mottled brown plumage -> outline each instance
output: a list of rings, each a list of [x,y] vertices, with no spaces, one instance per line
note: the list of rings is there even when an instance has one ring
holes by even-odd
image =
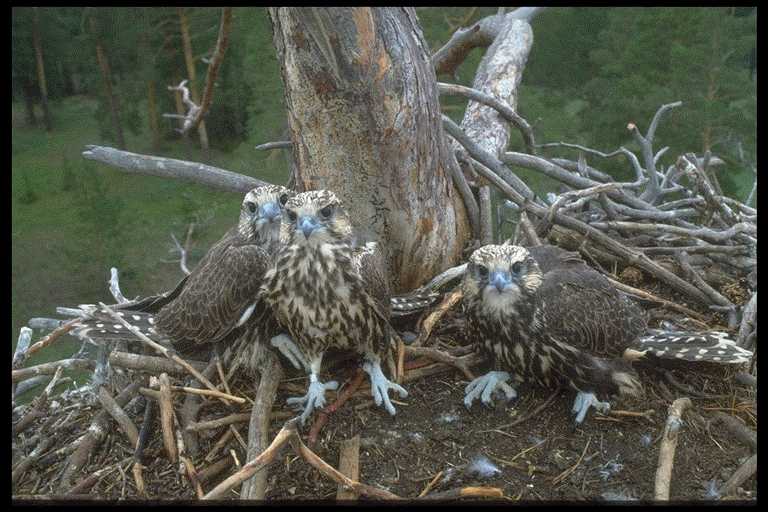
[[[298,194],[286,203],[282,234],[285,244],[278,253],[276,266],[267,272],[263,289],[265,301],[271,307],[280,326],[288,331],[302,355],[311,379],[310,390],[306,398],[292,402],[306,404],[302,418],[306,419],[313,408],[322,406],[324,387],[316,381],[324,352],[330,348],[355,351],[364,357],[366,371],[376,377],[379,388],[374,390],[374,398],[395,414],[387,396],[376,393],[393,387],[404,392],[399,386],[381,380],[380,360],[388,354],[391,339],[389,290],[385,264],[373,243],[355,247],[349,216],[340,201],[332,192],[320,190]],[[271,325],[272,334],[280,330]]]
[[[531,381],[543,386],[565,383],[579,392],[574,410],[580,423],[590,404],[605,408],[609,405],[596,400],[594,393],[640,395],[641,386],[636,373],[622,356],[652,354],[657,357],[695,361],[742,362],[747,354],[722,333],[661,332],[647,330],[647,317],[640,307],[613,287],[605,277],[586,265],[577,255],[552,246],[525,248],[505,244],[481,247],[471,256],[463,283],[464,303],[470,336],[498,371],[479,378],[468,386],[465,402],[468,406],[483,391],[483,401],[488,403],[493,390],[499,385],[511,399],[517,393],[503,382],[511,376],[517,382]]]
[[[118,313],[150,337],[184,352],[209,344],[224,343],[234,340],[245,331],[243,323],[252,312],[262,279],[280,245],[279,238],[281,207],[293,193],[283,187],[271,185],[254,189],[247,194],[242,202],[239,222],[214,244],[190,274],[183,279],[172,292],[145,300],[134,306],[120,309]],[[98,309],[92,307],[87,312],[81,326],[74,332],[95,342],[131,340],[133,336]]]

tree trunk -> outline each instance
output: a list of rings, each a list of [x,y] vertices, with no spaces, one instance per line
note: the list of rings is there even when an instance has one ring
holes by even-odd
[[[189,83],[188,85],[192,101],[199,106],[200,104],[200,99],[197,92],[196,73],[189,29],[189,25],[187,16],[183,7],[178,7],[177,10],[179,15],[182,40]],[[205,160],[208,160],[209,154],[209,143],[205,123],[201,120],[198,126],[198,130],[201,147]]]
[[[459,194],[454,188],[448,167],[434,70],[431,65],[427,47],[413,8],[269,8],[275,43],[281,65],[295,160],[297,165],[296,186],[299,190],[327,188],[338,194],[351,214],[357,232],[363,239],[380,241],[389,261],[391,281],[397,291],[412,289],[459,260],[463,246],[470,234],[466,212]]]
[[[94,38],[98,63],[102,76],[109,105],[116,142],[119,148],[125,150],[126,146],[120,118],[120,112],[118,99],[114,93],[112,87],[112,77],[109,63],[107,55],[101,43],[96,24],[95,13],[90,16],[90,26]]]
[[[160,131],[158,122],[158,118],[156,102],[156,84],[154,80],[150,80],[148,84],[148,111],[149,123],[152,136],[152,150],[158,150],[160,143]]]
[[[33,43],[35,52],[38,83],[40,90],[41,100],[41,104],[43,111],[44,124],[47,131],[52,131],[52,121],[48,104],[48,96],[43,55],[40,31],[39,7],[33,7],[33,23],[32,27]]]

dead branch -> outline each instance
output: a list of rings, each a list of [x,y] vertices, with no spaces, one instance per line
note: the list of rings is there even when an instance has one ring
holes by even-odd
[[[504,119],[516,127],[521,133],[528,152],[534,155],[536,154],[536,146],[533,131],[529,123],[513,109],[507,104],[493,96],[484,93],[475,89],[456,84],[451,84],[438,82],[438,90],[441,95],[461,95],[477,102],[495,109]]]
[[[485,245],[493,243],[492,215],[491,206],[491,192],[489,186],[481,186],[478,191],[479,213],[479,235],[481,244]]]
[[[85,159],[97,161],[128,173],[141,174],[178,179],[199,183],[214,188],[240,194],[244,194],[254,188],[270,184],[264,181],[237,173],[198,163],[174,159],[144,155],[120,150],[109,147],[92,145],[86,145],[86,150],[81,154]]]
[[[111,277],[108,283],[110,292],[118,304],[119,303],[124,303],[128,302],[128,301],[121,292],[119,284],[118,271],[117,267],[111,267],[110,272]]]
[[[424,346],[429,338],[434,327],[446,313],[462,299],[463,293],[459,286],[445,297],[438,307],[425,318],[421,325],[421,331],[417,339],[412,342],[411,347],[415,347]]]
[[[69,370],[93,370],[95,367],[95,362],[90,359],[63,359],[30,367],[12,371],[12,382],[17,382],[40,375],[54,375],[59,368]]]
[[[747,340],[750,333],[756,331],[757,299],[757,291],[755,291],[747,305],[743,308],[742,317],[742,321],[739,330],[737,341],[737,345],[747,348],[752,348],[747,346]]]
[[[453,489],[431,494],[426,494],[417,498],[420,500],[452,500],[464,498],[503,498],[505,497],[502,489],[490,487],[463,487],[465,488]]]
[[[282,380],[283,372],[280,362],[271,354],[269,360],[263,365],[254,403],[249,419],[248,440],[246,455],[246,460],[253,460],[263,453],[268,446],[269,440],[269,426],[271,421],[272,409],[276,397],[278,384]],[[263,500],[266,494],[267,486],[267,472],[266,468],[243,483],[240,494],[241,499]]]
[[[675,452],[677,446],[680,430],[683,424],[682,416],[686,409],[693,407],[690,398],[677,398],[670,406],[668,411],[669,413],[662,436],[659,454],[659,460],[656,473],[654,491],[654,499],[659,500],[668,501],[670,496],[670,483]]]
[[[459,164],[454,151],[446,151],[448,160],[447,164],[454,184],[461,195],[467,214],[474,238],[480,238],[480,210],[474,195]]]
[[[126,435],[130,442],[131,446],[136,447],[138,442],[139,437],[138,430],[133,422],[119,405],[115,401],[115,400],[104,386],[100,386],[97,395],[99,401],[106,412],[117,422],[119,427]]]
[[[719,423],[726,427],[728,431],[732,434],[734,438],[752,450],[753,452],[757,450],[757,434],[746,426],[746,425],[737,418],[733,416],[720,411],[713,413],[713,423]]]
[[[521,7],[512,12],[502,16],[495,15],[484,18],[470,27],[457,30],[446,44],[435,52],[431,59],[437,75],[444,74],[454,74],[459,65],[463,62],[470,51],[477,47],[483,47],[491,45],[505,26],[515,19],[522,20],[528,22],[541,12],[542,7]]]
[[[171,233],[171,237],[174,244],[175,250],[179,255],[179,264],[182,271],[185,275],[189,275],[191,273],[187,265],[187,248],[181,245],[173,233]],[[190,232],[194,223],[191,223],[189,228]],[[186,240],[189,241],[189,235]]]
[[[360,436],[359,434],[349,439],[345,440],[340,443],[339,452],[339,471],[348,478],[354,481],[359,480],[359,458]],[[356,500],[360,496],[353,490],[349,489],[342,485],[338,486],[336,500]]]
[[[292,148],[293,143],[289,140],[285,141],[278,141],[270,142],[255,146],[255,150],[263,150],[284,149],[288,149]]]
[[[112,366],[134,370],[151,374],[167,373],[176,376],[183,376],[187,375],[187,370],[181,365],[164,357],[160,357],[126,352],[112,351],[109,356],[109,362]],[[203,371],[206,367],[206,363],[199,361],[186,361],[198,371]]]
[[[184,428],[188,431],[193,431],[197,432],[205,430],[215,429],[220,427],[229,425],[235,423],[244,423],[249,421],[251,417],[251,413],[235,413],[224,417],[206,421],[198,422],[191,422]]]
[[[91,453],[105,438],[107,434],[110,415],[104,410],[95,415],[90,426],[85,434],[78,439],[73,445],[74,449],[67,462],[62,476],[58,486],[59,492],[64,492],[70,488],[72,479],[86,463]],[[124,407],[135,395],[142,382],[138,381],[132,383],[128,386],[115,398],[115,402],[121,407]]]
[[[170,461],[174,463],[177,461],[178,453],[176,443],[174,436],[174,416],[172,398],[172,394],[167,373],[160,374],[160,390],[158,396],[163,444],[166,452]]]
[[[722,496],[727,496],[731,494],[741,485],[751,477],[757,473],[757,454],[755,453],[740,466],[723,486],[719,490],[719,494]]]
[[[132,325],[123,317],[116,314],[111,308],[100,302],[99,304],[104,310],[109,315],[118,322],[122,324],[137,337],[155,351],[161,354],[185,368],[191,375],[204,384],[212,391],[218,391],[214,385],[191,365],[169,349],[155,342],[145,335],[136,327]],[[226,398],[218,398],[228,405],[230,405]]]
[[[471,354],[461,357],[456,357],[434,348],[411,346],[405,346],[406,355],[426,357],[432,360],[448,364],[462,371],[465,377],[471,381],[476,377],[469,368],[470,364],[474,364],[476,360],[475,354]]]

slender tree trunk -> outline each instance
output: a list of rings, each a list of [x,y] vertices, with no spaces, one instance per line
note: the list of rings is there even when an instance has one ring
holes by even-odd
[[[363,239],[379,241],[388,257],[392,282],[396,290],[412,289],[458,261],[470,231],[462,200],[453,185],[448,167],[435,77],[427,47],[413,8],[362,8],[270,8],[275,44],[281,64],[295,161],[297,165],[296,186],[301,190],[324,188],[334,190],[350,212],[357,232]]]
[[[41,104],[43,111],[44,124],[47,131],[52,131],[53,127],[48,104],[48,95],[45,71],[40,30],[39,7],[33,7],[33,23],[32,27],[33,43],[35,52],[38,83],[40,90],[41,100]]]
[[[189,25],[187,16],[183,7],[178,7],[177,10],[179,15],[182,40],[185,60],[189,82],[189,88],[192,101],[196,104],[200,106],[200,99],[198,95],[196,79],[196,73],[189,29]],[[201,121],[198,126],[201,148],[203,151],[204,157],[207,161],[209,154],[209,144],[205,122]]]
[[[31,79],[22,85],[22,89],[24,100],[25,111],[27,123],[31,126],[37,126],[37,120],[34,109],[34,85]]]
[[[101,43],[96,24],[95,13],[90,16],[90,25],[95,43],[98,64],[100,68],[111,113],[113,127],[117,143],[119,148],[125,150],[126,146],[120,118],[120,111],[118,99],[114,93],[112,87],[112,77],[109,63],[107,55]]]
[[[150,80],[148,84],[148,111],[149,123],[152,136],[152,150],[158,150],[160,143],[160,131],[158,121],[158,116],[156,102],[156,84],[154,80]]]

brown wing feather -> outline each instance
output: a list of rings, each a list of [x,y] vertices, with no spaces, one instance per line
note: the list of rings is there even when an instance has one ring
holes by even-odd
[[[190,275],[177,299],[165,306],[156,316],[157,328],[173,340],[174,346],[182,350],[185,346],[219,342],[232,332],[243,313],[255,300],[268,264],[269,256],[263,248],[250,243],[244,243],[233,231],[216,244]]]
[[[584,264],[574,264],[559,267],[546,273],[537,294],[542,323],[553,336],[582,350],[588,351],[596,355],[616,357],[646,328],[645,316],[640,308],[621,294],[600,274]]]

